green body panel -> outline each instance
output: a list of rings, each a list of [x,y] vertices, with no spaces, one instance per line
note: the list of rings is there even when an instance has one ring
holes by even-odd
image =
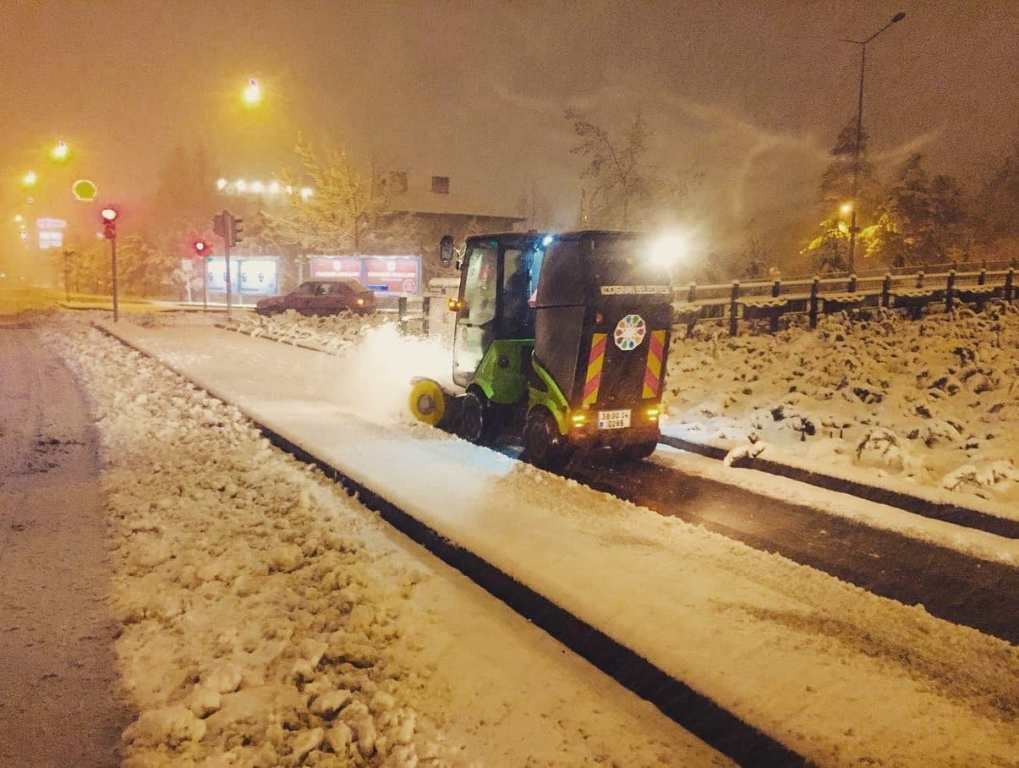
[[[569,404],[559,387],[549,373],[538,363],[532,358],[530,362],[536,375],[545,385],[546,389],[542,390],[532,386],[528,387],[528,409],[538,406],[547,408],[552,414],[562,435],[566,435],[569,429],[568,419],[569,415]]]
[[[489,400],[496,403],[509,405],[523,402],[528,392],[526,366],[530,365],[531,353],[534,343],[533,339],[506,339],[492,341],[475,372],[472,384],[478,386]]]

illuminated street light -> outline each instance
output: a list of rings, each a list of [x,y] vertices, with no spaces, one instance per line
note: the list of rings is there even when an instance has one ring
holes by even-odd
[[[264,191],[264,186],[262,182],[258,180],[252,182],[251,188],[253,193],[260,194]]]
[[[70,149],[66,142],[59,140],[50,151],[50,157],[57,162],[63,162],[69,157]]]
[[[228,183],[227,179],[223,178],[219,178],[216,183],[217,189],[221,191],[227,187]]]
[[[24,217],[20,214],[16,214],[13,219],[14,222],[20,224],[24,222]]]
[[[281,189],[279,182],[273,180],[268,186],[268,191],[270,195],[276,195],[280,193]]]
[[[235,181],[234,185],[238,192],[245,192],[247,188],[247,184],[244,179],[239,179]]]
[[[852,213],[853,209],[853,204],[850,202],[844,202],[840,207],[840,213],[844,216],[848,216]]]
[[[21,182],[24,187],[31,188],[35,186],[38,180],[38,174],[33,170],[28,170],[22,177]]]
[[[312,197],[314,193],[310,187],[302,187],[299,193],[302,199],[306,201]]]
[[[258,106],[263,101],[263,93],[260,85],[256,79],[252,78],[248,82],[247,86],[243,89],[242,97],[244,104],[250,108]]]

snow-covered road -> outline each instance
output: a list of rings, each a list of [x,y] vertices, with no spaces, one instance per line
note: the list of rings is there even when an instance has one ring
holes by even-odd
[[[359,382],[349,362],[207,328],[144,328],[121,323],[116,332],[314,455],[331,464],[451,540],[458,543],[812,761],[825,764],[949,765],[1016,764],[1019,742],[1014,720],[1019,709],[1019,652],[1014,646],[839,582],[825,574],[610,497],[428,429],[398,423],[380,381],[374,399],[370,382]]]

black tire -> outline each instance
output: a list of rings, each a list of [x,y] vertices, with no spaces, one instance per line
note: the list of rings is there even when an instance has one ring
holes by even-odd
[[[491,445],[498,437],[502,429],[504,418],[504,410],[499,406],[490,402],[482,393],[476,390],[470,390],[463,397],[458,398],[457,419],[457,433],[461,438],[480,445]]]
[[[546,409],[539,407],[534,409],[528,414],[524,432],[525,458],[536,467],[556,471],[562,469],[569,461],[572,455],[571,447],[565,437],[561,435],[554,418]]]
[[[628,446],[624,449],[622,453],[625,459],[632,461],[639,461],[647,458],[653,454],[657,446],[657,441],[648,441],[650,442],[639,443]]]

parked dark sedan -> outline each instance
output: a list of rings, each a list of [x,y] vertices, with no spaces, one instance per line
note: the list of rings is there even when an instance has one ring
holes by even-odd
[[[358,313],[370,313],[375,311],[374,294],[355,280],[349,279],[317,279],[304,282],[292,292],[284,295],[262,299],[256,303],[256,313],[264,315],[270,315],[292,309],[303,315],[331,315],[346,311]]]

